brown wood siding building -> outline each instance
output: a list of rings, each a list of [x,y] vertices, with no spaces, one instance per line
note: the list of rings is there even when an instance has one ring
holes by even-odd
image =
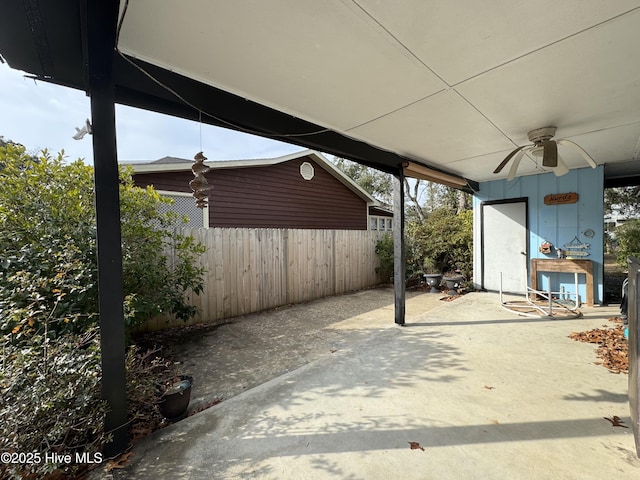
[[[352,229],[367,230],[368,202],[350,189],[310,156],[303,156],[291,160],[269,165],[222,168],[214,162],[207,162],[213,168],[206,176],[213,189],[209,193],[209,227],[277,228]],[[183,171],[138,173],[134,174],[134,181],[139,186],[153,185],[156,190],[192,193],[188,183],[193,177],[191,170]],[[300,167],[305,162],[310,163],[315,171],[312,179],[306,180],[301,176]]]

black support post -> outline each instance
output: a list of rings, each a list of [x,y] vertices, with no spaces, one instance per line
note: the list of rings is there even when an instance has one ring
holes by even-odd
[[[393,177],[393,211],[394,215],[393,226],[394,254],[394,287],[395,309],[395,323],[401,326],[405,324],[406,276],[405,251],[404,228],[405,221],[404,206],[404,174],[401,167]]]
[[[85,4],[85,30],[88,49],[88,92],[90,96],[93,134],[95,189],[95,202],[97,226],[97,252],[102,373],[102,396],[107,402],[109,410],[105,419],[105,431],[111,434],[113,440],[106,444],[103,451],[105,457],[110,458],[124,452],[128,446],[127,404],[126,391],[125,346],[121,237],[118,166],[117,160],[115,113],[115,96],[112,75],[118,7],[118,1],[89,2]]]
[[[103,453],[107,457],[113,457],[125,451],[128,446],[125,360],[125,346],[121,238],[119,198],[119,184],[115,132],[115,112],[113,100],[113,89],[108,86],[92,88],[91,99],[95,178],[95,201],[97,225],[97,252],[102,371],[102,393],[109,406],[109,411],[105,419],[105,431],[112,432],[113,441],[106,445]]]

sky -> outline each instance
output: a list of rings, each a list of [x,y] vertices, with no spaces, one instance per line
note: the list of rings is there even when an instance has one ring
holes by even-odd
[[[48,148],[50,152],[57,153],[63,150],[70,161],[82,158],[87,164],[92,164],[92,139],[88,134],[81,140],[74,140],[75,128],[81,128],[90,117],[90,103],[84,92],[25,78],[24,73],[10,68],[5,64],[0,63],[0,136],[23,145],[32,153]],[[201,149],[210,161],[267,158],[272,158],[300,151],[301,147],[255,136],[124,106],[116,105],[116,119],[118,158],[120,162],[152,161],[167,156],[191,159]]]

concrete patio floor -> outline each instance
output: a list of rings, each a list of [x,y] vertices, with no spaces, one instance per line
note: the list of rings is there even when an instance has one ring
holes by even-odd
[[[327,335],[315,335],[301,365],[260,385],[247,388],[222,403],[161,430],[135,444],[128,467],[99,478],[130,479],[224,479],[247,478],[272,479],[564,479],[640,479],[640,467],[630,429],[614,427],[602,417],[618,416],[630,426],[626,375],[614,375],[596,364],[595,347],[566,338],[570,333],[598,327],[620,312],[614,307],[585,308],[583,319],[555,320],[521,317],[501,309],[497,294],[472,293],[452,302],[440,302],[438,296],[425,293],[407,299],[407,325],[403,328],[393,325],[393,305],[373,309],[317,328]],[[367,301],[367,295],[380,296],[380,291],[357,292],[358,301]],[[348,294],[330,301],[349,302]],[[410,449],[410,442],[418,442],[422,449]],[[287,333],[300,337],[302,330]]]

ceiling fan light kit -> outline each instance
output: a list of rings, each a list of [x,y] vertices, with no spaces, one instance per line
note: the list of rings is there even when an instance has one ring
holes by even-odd
[[[542,166],[551,169],[556,176],[561,176],[569,172],[568,167],[558,152],[558,146],[568,146],[578,152],[591,168],[596,168],[597,164],[589,154],[581,147],[572,141],[565,139],[553,140],[557,129],[555,126],[547,126],[529,131],[527,135],[529,139],[534,144],[528,145],[520,146],[510,152],[492,173],[497,174],[513,159],[513,161],[507,177],[509,181],[515,178],[520,163],[524,155],[528,154],[536,159],[542,158]]]

